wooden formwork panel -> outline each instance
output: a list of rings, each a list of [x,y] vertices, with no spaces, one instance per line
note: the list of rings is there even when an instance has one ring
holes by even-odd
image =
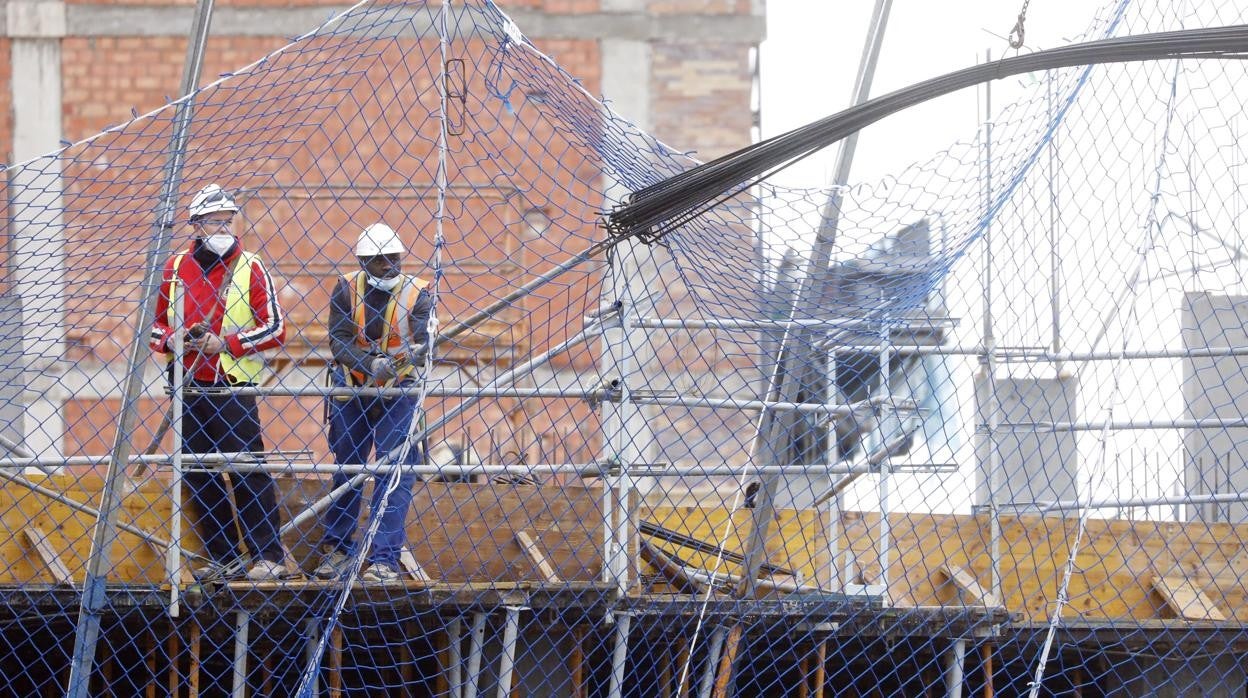
[[[59,575],[50,559],[58,559],[74,584],[82,584],[90,552],[96,517],[15,482],[4,482],[0,489],[0,584],[55,583]],[[163,584],[166,580],[164,553],[135,534],[122,530],[111,552],[112,565],[108,575],[109,582],[148,584]],[[133,525],[164,541],[170,540],[172,503],[166,483],[154,478],[143,482],[123,498],[118,523]],[[103,478],[97,472],[78,475],[22,475],[27,481],[93,508],[100,507]],[[184,527],[182,539],[184,549],[198,552],[201,548],[198,538]]]
[[[413,503],[407,519],[407,537],[414,558],[433,583],[544,581],[545,575],[517,539],[516,533],[523,531],[562,581],[595,581],[602,571],[603,522],[601,488],[576,485],[552,486],[419,482],[414,486]],[[331,488],[327,477],[282,478],[278,482],[287,516],[328,493]],[[314,568],[321,531],[314,520],[286,537],[285,541],[304,570]],[[361,509],[361,530],[366,521],[367,504]],[[371,496],[371,484],[365,484],[364,502]]]
[[[1089,519],[1071,571],[1063,617],[1096,620],[1134,620],[1176,618],[1194,613],[1181,599],[1167,598],[1163,591],[1185,582],[1183,598],[1200,592],[1212,607],[1200,606],[1207,618],[1220,614],[1234,622],[1248,621],[1246,578],[1248,571],[1248,525]],[[961,568],[984,589],[990,589],[990,530],[988,516],[903,513],[890,515],[889,598],[897,606],[957,605],[965,603],[956,584],[942,568]],[[1044,621],[1052,613],[1078,527],[1077,517],[1026,515],[1000,517],[1000,566],[1004,607],[1026,621]],[[848,512],[842,518],[841,550],[851,549],[866,582],[880,579],[879,514]]]

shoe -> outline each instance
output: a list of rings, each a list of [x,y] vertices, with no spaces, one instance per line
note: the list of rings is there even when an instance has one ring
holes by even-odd
[[[385,563],[373,563],[360,577],[361,582],[366,583],[379,583],[383,584],[392,583],[396,583],[402,581],[402,575],[398,570]]]
[[[320,565],[313,571],[313,575],[317,578],[325,580],[337,579],[352,561],[351,557],[345,552],[333,546],[327,545],[321,545],[322,557]]]
[[[227,581],[240,578],[244,575],[245,561],[237,560],[231,563],[215,561],[210,561],[192,570],[193,579],[201,583],[207,583],[221,581]]]
[[[259,582],[274,581],[292,578],[296,575],[281,563],[267,560],[260,560],[253,565],[246,573],[246,580],[253,582]]]

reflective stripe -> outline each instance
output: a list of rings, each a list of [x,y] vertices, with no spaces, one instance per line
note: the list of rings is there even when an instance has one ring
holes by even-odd
[[[364,299],[367,291],[367,274],[361,270],[343,276],[351,290],[352,316],[357,328],[356,343],[359,348],[378,350],[396,359],[406,358],[406,349],[411,341],[410,315],[421,290],[428,286],[427,282],[417,277],[404,275],[403,280],[391,295],[383,312],[385,327],[384,336],[376,343],[368,341],[366,334],[367,330]],[[351,370],[350,375],[356,385],[364,385],[369,380],[363,371]],[[412,374],[415,367],[409,363],[399,371],[396,382]],[[384,383],[375,382],[378,386]]]
[[[250,303],[250,290],[252,267],[256,255],[240,251],[239,255],[218,292],[218,300],[225,306],[221,324],[221,335],[236,334],[241,330],[255,325],[256,319]],[[226,350],[218,354],[219,369],[234,383],[248,383],[257,382],[261,376],[264,366],[263,360],[253,355],[235,357]],[[175,316],[174,311],[179,283],[178,271],[186,253],[180,253],[174,256],[169,298],[168,325],[174,328]]]

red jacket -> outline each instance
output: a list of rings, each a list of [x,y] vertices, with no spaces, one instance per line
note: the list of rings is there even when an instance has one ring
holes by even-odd
[[[225,301],[219,294],[225,275],[229,274],[241,251],[237,242],[220,263],[215,264],[206,272],[193,254],[201,242],[195,241],[185,252],[177,271],[180,287],[177,294],[183,299],[182,331],[200,322],[209,324],[213,332],[223,337],[231,356],[241,357],[281,346],[285,338],[284,318],[270,277],[259,258],[253,257],[250,279],[249,299],[256,325],[236,333],[221,335]],[[150,339],[150,348],[159,353],[169,353],[168,342],[174,330],[169,325],[170,284],[173,277],[175,256],[166,261]],[[196,352],[188,352],[184,358],[184,365],[194,379],[206,382],[223,382],[227,379],[220,370],[217,355],[203,356]]]

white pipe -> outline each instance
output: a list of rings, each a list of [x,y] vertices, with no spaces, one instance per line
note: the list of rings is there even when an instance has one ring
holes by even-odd
[[[946,670],[945,674],[946,684],[946,698],[961,698],[963,681],[963,667],[966,645],[966,639],[957,639],[946,653]]]
[[[316,659],[317,649],[319,642],[319,624],[317,618],[308,618],[305,624],[307,639],[305,646],[305,665],[309,664]],[[310,698],[317,698],[320,694],[318,677],[314,675],[309,684],[309,690]]]
[[[628,638],[631,625],[631,616],[628,612],[616,613],[616,638],[613,650],[608,698],[619,698],[622,694],[622,688],[628,645]]]
[[[247,669],[249,622],[249,615],[245,610],[236,612],[234,658],[233,671],[232,694],[233,698],[245,698],[247,685]]]
[[[462,627],[462,620],[457,615],[448,625],[446,629],[448,645],[448,681],[450,693],[450,698],[462,698],[463,694],[462,659],[462,647],[461,643]]]
[[[722,626],[716,626],[711,634],[706,662],[703,668],[702,677],[699,687],[698,698],[710,698],[714,682],[720,654],[722,650],[726,635],[726,629]]]
[[[509,698],[511,691],[512,676],[515,664],[515,655],[519,624],[519,614],[522,608],[509,606],[505,608],[506,613],[503,637],[503,645],[500,660],[499,676],[496,694],[496,698]]]
[[[464,693],[464,698],[477,698],[480,675],[482,657],[486,616],[484,612],[475,612],[473,616],[470,639],[470,651],[467,670],[468,671],[467,682]]]

